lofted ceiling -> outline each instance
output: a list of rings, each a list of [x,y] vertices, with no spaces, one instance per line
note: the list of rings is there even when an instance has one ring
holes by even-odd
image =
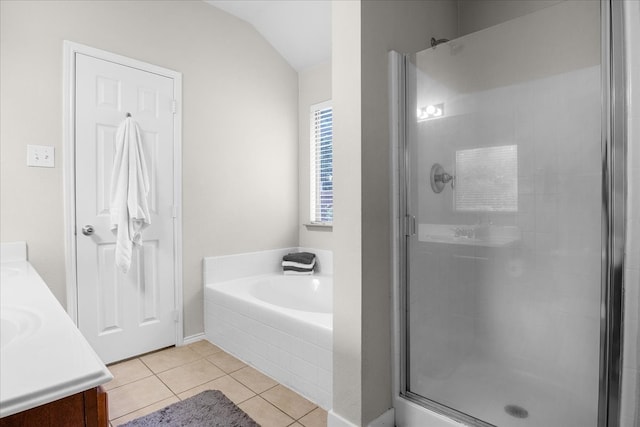
[[[251,24],[285,59],[293,68],[299,71],[331,60],[331,2],[327,0],[203,0],[208,4],[223,10]]]

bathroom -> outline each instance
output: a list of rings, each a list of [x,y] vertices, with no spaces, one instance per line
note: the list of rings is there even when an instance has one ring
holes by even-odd
[[[183,338],[187,340],[204,332],[204,300],[201,274],[203,258],[289,247],[309,247],[334,251],[334,378],[330,425],[365,425],[394,417],[388,411],[395,406],[394,339],[391,281],[394,276],[390,201],[392,193],[389,139],[388,51],[419,52],[429,47],[430,37],[455,39],[457,35],[448,32],[444,16],[450,9],[449,1],[332,2],[332,51],[330,61],[297,74],[250,25],[203,2],[1,2],[1,138],[2,144],[1,241],[25,240],[29,245],[29,258],[62,304],[66,306],[65,205],[63,142],[63,40],[69,40],[178,71],[183,74],[182,137],[182,226]],[[310,104],[332,99],[335,113],[335,221],[332,231],[305,226],[308,209],[306,173],[308,133],[298,121]],[[628,203],[631,223],[627,231],[629,251],[625,267],[627,292],[625,331],[627,355],[632,355],[638,339],[638,197],[638,135],[639,116],[635,91],[627,123],[629,127]],[[628,359],[623,366],[623,381],[621,426],[637,426],[638,416],[631,403],[638,397],[638,363]],[[23,165],[27,144],[55,146],[56,168],[28,168]],[[633,34],[627,41],[628,60],[638,69],[637,14]],[[632,12],[638,4],[632,1],[625,3]],[[630,73],[632,91],[638,74]],[[277,163],[260,161],[265,158],[278,159]]]

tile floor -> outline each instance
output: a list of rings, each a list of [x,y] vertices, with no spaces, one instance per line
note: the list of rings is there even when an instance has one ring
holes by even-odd
[[[270,378],[242,362],[206,340],[202,340],[185,346],[169,348],[108,366],[115,378],[104,386],[108,393],[110,422],[112,427],[116,427],[133,419],[147,414],[208,389],[220,390],[232,401],[263,427],[325,427],[327,416],[326,411]]]

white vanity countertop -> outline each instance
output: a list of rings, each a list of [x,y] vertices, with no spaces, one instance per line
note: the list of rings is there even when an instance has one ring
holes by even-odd
[[[0,305],[1,334],[0,361],[0,418],[90,389],[110,381],[113,377],[36,271],[27,260],[1,262]]]

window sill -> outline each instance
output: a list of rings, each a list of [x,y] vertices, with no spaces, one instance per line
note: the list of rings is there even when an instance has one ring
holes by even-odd
[[[314,230],[312,229],[327,231],[331,231],[333,227],[333,225],[329,223],[305,223],[303,224],[307,229]]]

